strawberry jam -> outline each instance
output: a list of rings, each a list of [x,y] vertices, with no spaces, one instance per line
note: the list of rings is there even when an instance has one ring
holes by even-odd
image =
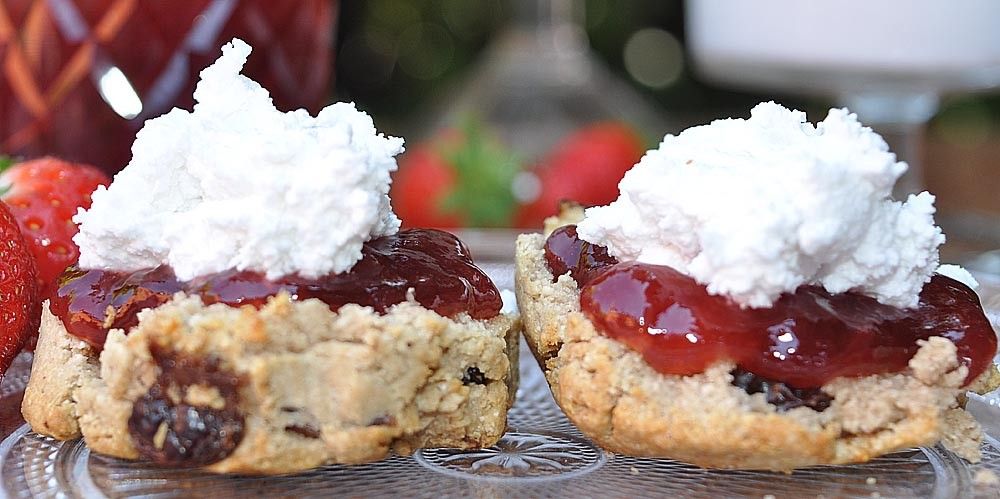
[[[591,244],[578,238],[575,224],[556,228],[548,238],[544,247],[544,252],[547,263],[554,276],[559,276],[569,272],[572,278],[580,283],[589,281],[607,267],[618,263],[616,259],[610,256],[605,247]]]
[[[817,286],[802,286],[793,293],[784,293],[770,309],[744,309],[725,297],[710,295],[703,285],[669,267],[637,263],[608,264],[605,260],[583,258],[583,252],[600,253],[583,241],[573,244],[569,229],[554,233],[547,243],[546,259],[554,273],[565,267],[581,286],[581,309],[602,333],[637,350],[654,369],[665,374],[684,375],[699,373],[720,360],[734,361],[740,370],[799,389],[817,388],[840,376],[854,377],[902,371],[919,348],[918,340],[942,335],[956,344],[961,362],[969,368],[967,383],[986,370],[996,351],[998,341],[974,291],[947,276],[935,275],[923,288],[917,308],[901,309],[878,303],[875,299],[854,293],[832,294]]]
[[[370,307],[382,314],[391,306],[406,301],[410,288],[417,303],[442,315],[453,316],[465,312],[475,319],[488,319],[498,315],[502,304],[499,292],[483,271],[476,267],[466,246],[454,236],[445,232],[427,229],[410,229],[364,243],[362,257],[348,272],[311,279],[290,275],[271,282],[258,272],[232,270],[197,278],[187,282],[178,281],[170,268],[165,266],[134,272],[121,272],[70,268],[61,276],[58,292],[51,302],[51,311],[64,322],[69,332],[98,347],[102,346],[109,330],[115,328],[127,330],[137,324],[138,311],[165,303],[178,291],[200,295],[206,304],[221,303],[233,306],[250,305],[260,308],[272,296],[283,290],[298,300],[313,298],[323,301],[335,311],[348,302]]]

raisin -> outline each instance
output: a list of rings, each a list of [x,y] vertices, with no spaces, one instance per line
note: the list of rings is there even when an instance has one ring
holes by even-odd
[[[467,368],[461,380],[464,385],[476,384],[481,385],[486,385],[488,381],[485,375],[477,367],[473,366]]]
[[[320,430],[309,424],[298,425],[300,424],[294,424],[283,427],[285,431],[297,434],[305,438],[316,439],[320,438],[321,434]]]
[[[373,419],[369,424],[369,426],[394,426],[398,423],[395,417],[390,415],[382,415]]]
[[[220,367],[218,359],[179,355],[160,348],[151,348],[151,355],[161,372],[146,394],[135,401],[128,423],[129,432],[140,456],[156,463],[182,467],[197,467],[207,465],[224,459],[238,446],[243,436],[245,420],[238,408],[239,389],[244,382],[243,378]],[[183,394],[188,387],[197,384],[215,388],[224,402],[221,408],[192,405],[183,400],[176,400],[170,394]]]
[[[766,399],[769,404],[773,405],[781,412],[800,407],[808,407],[818,412],[822,412],[830,406],[833,398],[818,388],[795,388],[787,384],[767,379],[737,367],[731,373],[733,377],[732,384],[744,390],[749,394],[764,393]]]

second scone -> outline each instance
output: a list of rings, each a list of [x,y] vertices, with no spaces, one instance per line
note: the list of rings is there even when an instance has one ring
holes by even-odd
[[[706,467],[788,470],[819,464],[860,463],[893,451],[940,442],[970,461],[979,460],[980,426],[959,404],[966,390],[995,386],[996,334],[983,310],[971,275],[956,265],[938,265],[943,233],[934,223],[933,196],[925,192],[902,201],[892,200],[892,186],[905,170],[882,139],[846,109],[832,109],[823,121],[811,125],[804,114],[771,102],[757,105],[746,119],[724,119],[664,137],[658,149],[649,151],[619,182],[620,196],[608,205],[572,210],[546,225],[550,234],[522,234],[516,246],[516,290],[528,343],[544,371],[557,402],[581,431],[606,449],[630,455],[672,458]]]

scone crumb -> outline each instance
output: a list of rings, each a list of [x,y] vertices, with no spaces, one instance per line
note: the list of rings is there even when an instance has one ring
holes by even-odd
[[[941,442],[945,448],[966,460],[972,463],[977,463],[982,459],[980,450],[982,439],[982,431],[980,426],[973,416],[964,410],[955,408],[947,411],[944,416],[944,427]]]
[[[167,395],[170,401],[175,405],[180,403],[184,399],[178,386],[172,384],[168,387],[167,391]]]
[[[640,474],[639,470],[636,467],[632,466],[630,468],[630,473],[634,475],[636,475]]]
[[[279,317],[288,317],[293,313],[293,309],[290,295],[285,291],[283,290],[267,301],[267,307],[268,311]]]
[[[156,449],[161,450],[163,448],[169,428],[167,422],[161,422],[153,438],[153,443]]]
[[[986,371],[973,381],[968,387],[969,391],[982,395],[1000,388],[1000,370],[996,364],[991,364]]]
[[[578,223],[584,218],[585,207],[577,202],[568,200],[562,200],[558,206],[559,211],[557,215],[551,216],[544,220],[544,230],[543,232],[546,236],[550,234],[556,229],[562,226]]]
[[[776,496],[772,494],[765,494],[763,497],[763,499],[776,499]]]
[[[915,355],[909,360],[909,366],[916,378],[928,385],[942,384],[958,386],[964,379],[968,369],[958,366],[957,347],[949,340],[939,337],[931,337],[926,340],[919,340],[918,343],[921,347]]]
[[[233,329],[239,339],[245,342],[262,344],[267,342],[269,338],[266,326],[261,318],[261,314],[255,309],[249,306],[245,306],[240,309],[240,314],[238,318],[238,323],[233,325]],[[270,311],[278,309],[277,305],[282,295],[271,300],[266,310]]]
[[[994,471],[986,468],[981,468],[975,472],[973,479],[974,484],[978,486],[987,486],[1000,484],[1000,479]]]
[[[220,410],[225,408],[225,400],[216,387],[204,384],[196,384],[188,387],[184,400],[187,404],[202,407],[209,407],[213,409]]]
[[[877,483],[877,478],[875,477],[867,477],[866,480],[866,484],[869,485],[876,485]]]
[[[114,323],[116,316],[116,310],[114,306],[110,305],[105,309],[105,318],[102,327],[106,329],[111,329]]]

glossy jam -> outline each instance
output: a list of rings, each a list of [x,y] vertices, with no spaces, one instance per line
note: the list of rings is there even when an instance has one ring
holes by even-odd
[[[588,282],[605,268],[618,263],[616,259],[610,256],[605,247],[592,244],[582,240],[578,237],[575,225],[566,225],[558,228],[551,233],[544,246],[544,254],[549,267],[555,278],[569,272],[572,278],[579,283]]]
[[[390,306],[406,301],[409,290],[413,289],[413,300],[442,315],[453,316],[465,312],[475,319],[487,319],[498,315],[502,304],[499,293],[488,277],[474,264],[467,247],[454,236],[440,230],[410,229],[366,243],[362,250],[363,257],[349,272],[312,279],[290,276],[272,282],[255,272],[233,270],[202,277],[186,282],[178,281],[169,266],[129,273],[71,268],[62,276],[59,290],[51,305],[53,313],[62,319],[69,332],[99,347],[103,345],[108,330],[114,328],[127,330],[138,322],[136,315],[139,311],[165,303],[177,290],[200,295],[206,303],[262,306],[268,298],[283,290],[298,300],[317,298],[335,310],[348,303],[370,306],[381,314]]]
[[[740,368],[769,380],[779,380],[797,388],[816,388],[839,376],[851,377],[902,371],[919,348],[918,340],[943,335],[957,345],[961,361],[970,368],[967,382],[986,370],[996,350],[997,339],[974,292],[960,282],[936,274],[921,292],[918,308],[900,309],[880,304],[871,298],[851,293],[833,295],[816,286],[802,286],[795,293],[785,294],[769,309],[743,309],[724,297],[709,295],[703,285],[669,267],[634,263],[621,263],[610,266],[600,263],[597,273],[580,268],[581,309],[603,333],[636,349],[654,369],[667,374],[685,375],[702,372],[706,367],[722,359],[735,361]],[[571,255],[564,241],[558,254]]]

